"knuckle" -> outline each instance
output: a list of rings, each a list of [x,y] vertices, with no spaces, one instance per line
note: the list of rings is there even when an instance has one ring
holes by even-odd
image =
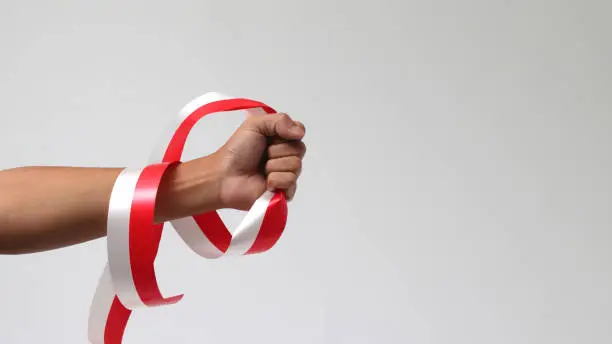
[[[289,158],[288,168],[291,170],[299,170],[302,166],[302,162],[301,158],[293,156]]]
[[[307,148],[304,142],[300,141],[299,140],[298,149],[299,153],[302,157],[303,156],[306,154]]]
[[[285,113],[278,113],[277,116],[277,120],[280,121],[290,121],[291,119],[289,115]]]

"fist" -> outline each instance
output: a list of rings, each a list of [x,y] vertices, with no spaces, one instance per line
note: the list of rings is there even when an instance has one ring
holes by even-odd
[[[284,192],[288,200],[292,200],[296,192],[297,184],[302,168],[302,160],[306,151],[306,147],[302,140],[305,134],[305,128],[303,124],[293,120],[288,114],[274,114],[250,116],[221,148],[213,154],[220,168],[219,199],[222,207],[243,210],[248,210],[259,197],[267,190]]]

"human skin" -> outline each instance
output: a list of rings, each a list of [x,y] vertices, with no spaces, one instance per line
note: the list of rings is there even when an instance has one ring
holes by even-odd
[[[226,208],[247,210],[266,189],[285,192],[288,200],[293,200],[306,148],[303,139],[305,132],[305,125],[281,113],[249,117],[220,149],[210,155],[175,165],[164,175],[158,193],[155,211],[155,222],[162,222],[210,211]],[[0,254],[21,254],[45,251],[77,244],[105,236],[108,207],[113,184],[123,168],[60,167],[27,166],[0,171]]]

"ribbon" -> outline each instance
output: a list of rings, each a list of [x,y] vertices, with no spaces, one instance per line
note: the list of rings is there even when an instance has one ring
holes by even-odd
[[[121,172],[114,184],[109,203],[107,226],[107,242],[108,262],[103,271],[90,308],[88,337],[91,344],[121,344],[131,312],[136,309],[174,304],[182,299],[183,295],[163,296],[158,286],[154,265],[164,224],[154,224],[154,212],[157,193],[162,178],[169,167],[180,162],[186,141],[191,130],[200,119],[209,114],[237,110],[245,110],[252,114],[268,114],[276,112],[271,107],[253,100],[229,97],[218,93],[208,93],[193,100],[180,111],[177,120],[166,132],[162,142],[153,153],[146,168],[127,168]],[[274,246],[282,234],[287,220],[287,202],[283,193],[266,191],[253,205],[232,235],[216,211],[209,212],[169,221],[188,247],[203,258],[212,259],[230,255],[245,255],[265,252]]]

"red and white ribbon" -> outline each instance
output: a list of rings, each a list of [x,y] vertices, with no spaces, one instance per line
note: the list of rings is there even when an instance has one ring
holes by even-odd
[[[133,309],[172,304],[180,300],[183,295],[163,296],[158,286],[154,266],[164,224],[154,224],[154,214],[156,195],[162,178],[168,167],[181,161],[181,156],[190,131],[201,118],[212,113],[239,110],[245,110],[254,114],[275,113],[274,109],[257,101],[240,98],[233,98],[216,93],[208,93],[193,100],[180,111],[177,121],[168,131],[161,144],[152,155],[149,166],[139,169],[125,169],[117,178],[110,198],[107,225],[107,240],[108,262],[103,272],[90,309],[88,337],[91,344],[120,344],[130,315]],[[209,212],[171,221],[172,226],[189,248],[202,257],[212,259],[227,255],[243,255],[265,252],[275,244],[283,232],[287,217],[287,203],[283,192],[274,193],[266,191],[254,204],[233,234],[226,227],[217,212]]]

